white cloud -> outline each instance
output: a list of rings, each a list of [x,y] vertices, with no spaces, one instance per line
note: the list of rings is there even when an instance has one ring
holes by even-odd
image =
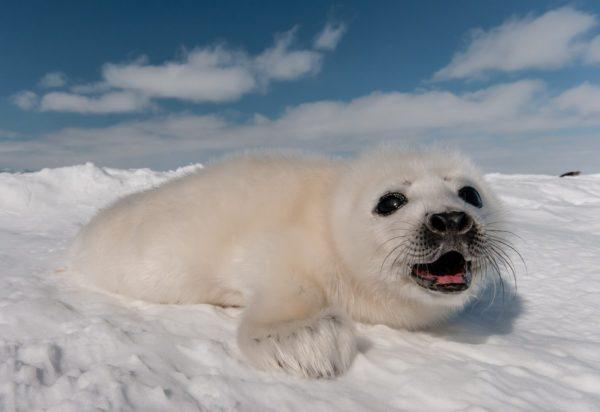
[[[322,54],[312,50],[290,50],[297,28],[293,29],[278,36],[277,36],[274,46],[264,51],[254,59],[253,64],[258,77],[268,80],[292,80],[308,74],[319,72],[321,66]]]
[[[21,134],[17,132],[10,130],[4,129],[0,129],[0,138],[5,139],[13,139],[18,137],[22,135]]]
[[[105,83],[115,88],[134,91],[153,98],[171,98],[196,102],[222,102],[238,100],[241,96],[266,86],[272,81],[290,81],[319,71],[322,57],[320,52],[304,49],[296,50],[292,49],[297,29],[293,29],[277,36],[274,45],[255,56],[251,56],[244,52],[228,49],[222,46],[194,49],[186,54],[181,61],[165,63],[161,65],[152,65],[142,62],[130,64],[106,64],[103,69],[103,78]]]
[[[488,31],[479,30],[474,32],[465,51],[455,54],[450,63],[433,75],[436,80],[473,77],[494,71],[510,72],[528,69],[555,69],[565,66],[586,51],[586,45],[580,37],[596,25],[596,19],[594,15],[569,8],[559,8],[537,17],[513,18]]]
[[[149,106],[148,98],[129,92],[112,92],[106,93],[98,97],[92,97],[63,92],[52,92],[43,96],[40,102],[39,111],[53,111],[83,113],[105,114],[112,113],[120,113],[138,111]]]
[[[560,109],[571,110],[585,115],[596,114],[600,114],[600,86],[594,85],[586,82],[578,86],[570,89],[564,92],[555,99],[555,103]]]
[[[40,79],[39,84],[41,87],[48,88],[56,88],[64,86],[67,82],[67,78],[65,74],[61,72],[50,72],[45,75]]]
[[[195,48],[190,51],[185,51],[180,59],[151,65],[145,57],[129,63],[105,64],[102,69],[102,79],[96,82],[71,86],[70,92],[63,91],[48,93],[41,98],[40,110],[86,113],[134,112],[148,107],[151,99],[169,98],[192,102],[209,102],[218,103],[234,101],[249,93],[264,90],[272,81],[290,81],[319,72],[324,52],[294,47],[297,26],[290,30],[276,36],[272,46],[255,55],[221,46]],[[36,107],[38,96],[28,90],[14,96],[13,102],[26,111]],[[46,74],[39,84],[44,87],[59,87],[66,85],[66,76],[58,71]],[[331,47],[343,32],[343,26],[328,27],[324,29]]]
[[[414,93],[391,92],[387,93],[375,93],[346,102],[325,101],[305,104],[290,109],[278,120],[270,125],[282,133],[295,133],[295,137],[301,139],[317,139],[334,136],[365,137],[374,135],[391,137],[403,134],[423,134],[442,130],[447,133],[466,130],[506,131],[523,125],[514,123],[534,100],[537,94],[543,90],[543,84],[537,81],[521,81],[487,88],[473,93],[456,94],[446,91],[429,91]]]
[[[168,62],[162,65],[151,65],[138,63],[117,65],[113,64],[106,64],[103,69],[103,76],[106,83],[115,88],[135,91],[151,97],[166,98],[173,98],[198,102],[206,101],[213,102],[219,102],[236,100],[256,88],[256,81],[246,62],[247,58],[243,53],[237,53],[222,47],[195,49],[186,54],[182,62]]]
[[[595,36],[589,44],[585,52],[584,59],[586,63],[591,64],[595,64],[600,63],[600,36]]]
[[[0,144],[0,163],[10,167],[34,168],[43,166],[72,164],[91,160],[100,164],[125,167],[173,167],[187,162],[203,160],[210,153],[254,147],[288,147],[315,148],[321,151],[352,151],[385,140],[400,140],[404,142],[454,142],[468,151],[478,150],[478,156],[490,158],[497,152],[510,159],[511,147],[518,147],[519,152],[534,153],[536,148],[527,148],[527,139],[549,133],[559,135],[565,131],[600,126],[600,113],[576,111],[564,103],[568,91],[557,97],[551,96],[542,81],[524,80],[490,87],[473,92],[457,94],[446,91],[431,90],[408,93],[392,92],[371,94],[348,101],[320,101],[289,107],[279,118],[271,119],[259,114],[247,121],[240,123],[216,114],[199,116],[188,113],[155,117],[148,120],[122,122],[109,127],[91,128],[67,128],[45,135],[36,140],[4,142]]]
[[[24,90],[13,95],[10,98],[13,104],[14,104],[23,110],[30,110],[34,109],[37,105],[39,100],[38,95],[34,92],[28,90]]]
[[[346,25],[342,23],[337,24],[331,23],[327,23],[323,30],[319,33],[314,42],[315,49],[326,50],[334,50],[337,46],[346,31]]]
[[[94,94],[103,93],[107,92],[111,90],[111,86],[103,81],[99,81],[101,82],[74,85],[69,88],[70,92],[77,94]]]

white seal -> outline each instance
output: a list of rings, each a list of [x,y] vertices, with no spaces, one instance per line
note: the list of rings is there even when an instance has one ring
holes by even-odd
[[[388,147],[369,152],[355,159],[335,160],[323,157],[297,154],[257,153],[235,156],[154,189],[125,197],[95,216],[76,238],[72,248],[72,273],[89,285],[142,300],[161,303],[204,303],[245,308],[238,334],[239,348],[251,363],[260,368],[281,370],[306,377],[332,377],[348,370],[356,351],[353,320],[402,328],[423,328],[444,320],[466,304],[490,278],[485,268],[496,267],[504,254],[498,201],[470,161],[455,153],[427,152],[406,152]]]

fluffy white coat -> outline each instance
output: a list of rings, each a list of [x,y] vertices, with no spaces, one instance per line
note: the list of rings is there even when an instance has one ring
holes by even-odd
[[[127,196],[99,213],[81,230],[72,247],[71,270],[84,283],[130,297],[158,303],[209,303],[217,305],[245,307],[238,335],[239,346],[250,362],[261,369],[280,369],[306,377],[331,377],[347,371],[357,350],[352,320],[409,328],[425,327],[445,319],[462,306],[483,284],[484,276],[476,276],[470,290],[459,294],[441,294],[426,290],[416,284],[404,270],[395,268],[384,260],[396,243],[392,238],[422,224],[424,217],[432,211],[464,210],[483,223],[497,212],[497,201],[471,163],[458,154],[403,152],[389,147],[367,153],[356,159],[334,160],[320,156],[273,153],[254,153],[235,156],[154,189]],[[384,218],[373,214],[373,208],[380,196],[390,190],[403,191],[409,202],[395,214]],[[465,183],[477,187],[486,206],[480,210],[470,206],[455,194]]]

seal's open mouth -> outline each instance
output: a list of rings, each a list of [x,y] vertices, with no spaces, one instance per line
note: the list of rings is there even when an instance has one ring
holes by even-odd
[[[417,264],[413,266],[411,273],[417,284],[427,289],[447,293],[460,292],[466,290],[470,285],[472,276],[471,271],[471,264],[465,260],[462,254],[456,251],[452,251],[442,255],[439,259],[430,263]]]

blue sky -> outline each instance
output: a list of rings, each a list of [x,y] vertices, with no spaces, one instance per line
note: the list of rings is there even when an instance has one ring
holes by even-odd
[[[172,168],[234,150],[257,147],[293,147],[345,154],[391,140],[411,145],[430,144],[457,147],[473,156],[486,171],[537,173],[558,173],[570,168],[599,173],[600,89],[600,8],[599,2],[525,1],[398,2],[322,1],[288,2],[181,2],[169,1],[122,2],[31,2],[5,3],[0,18],[0,48],[4,63],[0,67],[0,168],[31,169],[68,165],[90,161],[106,166]]]

